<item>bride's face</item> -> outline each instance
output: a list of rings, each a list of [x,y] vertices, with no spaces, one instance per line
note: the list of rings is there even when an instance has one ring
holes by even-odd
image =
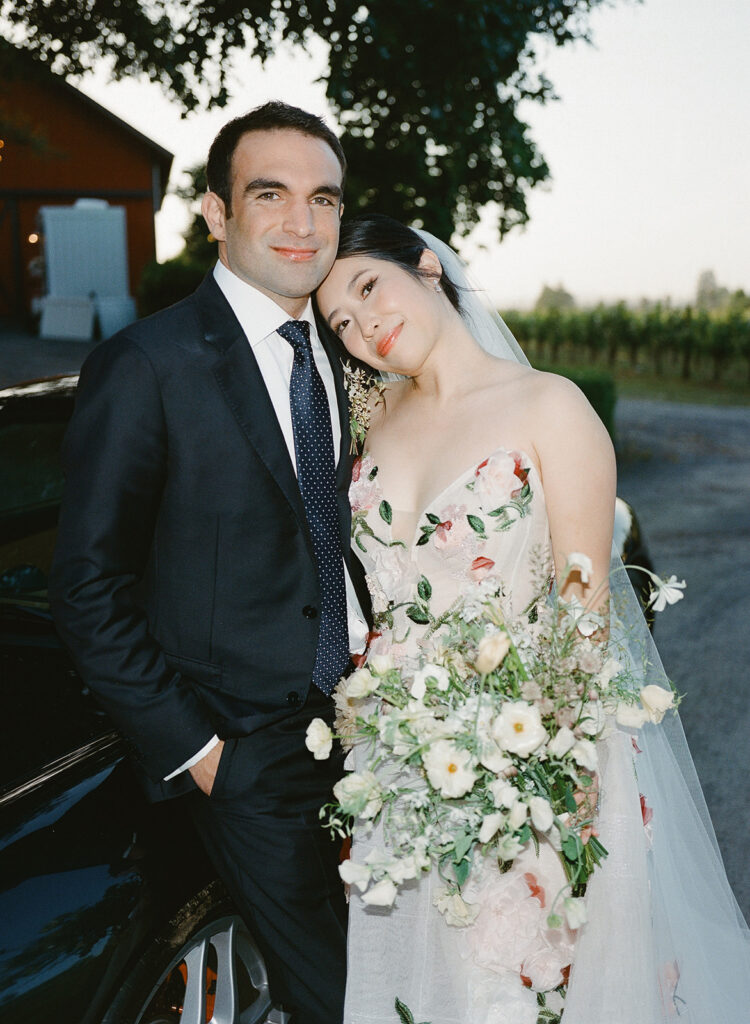
[[[375,368],[412,376],[417,374],[432,351],[445,323],[445,295],[434,290],[441,271],[437,256],[425,249],[419,265],[430,277],[418,277],[389,261],[366,256],[354,256],[336,261],[330,273],[318,290],[317,301],[321,314],[352,355]]]

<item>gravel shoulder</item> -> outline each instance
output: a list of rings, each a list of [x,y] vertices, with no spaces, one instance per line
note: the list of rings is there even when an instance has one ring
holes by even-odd
[[[684,727],[717,834],[730,881],[746,917],[750,918],[750,859],[746,856],[750,813],[750,475],[750,408],[720,408],[636,399],[619,400],[617,414],[619,493],[636,508],[656,570],[688,581],[685,599],[658,616],[654,635],[665,669],[685,697],[681,710]]]

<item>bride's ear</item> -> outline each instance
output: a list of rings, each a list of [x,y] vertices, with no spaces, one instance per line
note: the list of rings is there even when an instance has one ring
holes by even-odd
[[[425,248],[420,256],[419,265],[419,270],[434,278],[436,283],[438,283],[443,273],[443,268],[436,254],[428,248]]]

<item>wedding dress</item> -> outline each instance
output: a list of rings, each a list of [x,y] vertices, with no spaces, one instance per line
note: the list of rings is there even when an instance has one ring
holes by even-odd
[[[476,921],[465,928],[449,924],[435,905],[445,887],[435,870],[403,885],[392,908],[366,906],[354,889],[351,896],[345,1024],[396,1024],[395,997],[410,1007],[415,1021],[436,1024],[533,1024],[544,1020],[529,975],[558,984],[560,967],[572,962],[562,1024],[739,1024],[750,1019],[750,945],[746,926],[729,887],[708,815],[677,716],[668,715],[662,724],[637,731],[615,727],[598,743],[600,795],[596,828],[609,855],[590,881],[586,896],[588,921],[576,931],[546,928],[546,916],[565,878],[555,851],[543,840],[538,855],[531,846],[501,875],[493,858],[475,865],[464,896],[480,908]],[[540,591],[540,581],[554,574],[542,481],[527,454],[503,447],[503,438],[491,438],[484,459],[467,467],[422,510],[394,508],[371,455],[357,461],[350,492],[355,549],[365,568],[376,614],[393,604],[393,627],[383,629],[372,650],[390,653],[401,666],[417,666],[429,628],[408,618],[405,610],[417,600],[420,580],[430,581],[430,613],[437,617],[459,598],[470,601],[488,581],[503,588],[506,620],[512,623]],[[640,616],[621,567],[612,587],[612,641],[620,661],[628,658],[646,684],[665,680],[657,655],[642,623],[626,628],[627,615]],[[483,517],[515,491],[524,474],[531,488],[527,503],[507,529],[482,535],[470,526],[469,516]],[[354,831],[352,858],[358,862],[386,842],[382,826]],[[430,237],[444,266],[452,252]],[[553,993],[546,1001],[551,1013],[560,1012],[560,997]],[[364,751],[355,747],[356,767],[363,767]]]

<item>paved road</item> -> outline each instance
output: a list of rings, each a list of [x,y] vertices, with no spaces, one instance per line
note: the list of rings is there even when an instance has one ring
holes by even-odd
[[[656,570],[687,579],[686,598],[658,616],[654,635],[667,672],[686,696],[681,708],[685,730],[715,826],[731,884],[746,917],[750,921],[750,859],[747,854],[750,819],[750,408],[716,408],[641,400],[619,400],[617,414],[619,476],[618,493],[631,502],[638,512]]]

